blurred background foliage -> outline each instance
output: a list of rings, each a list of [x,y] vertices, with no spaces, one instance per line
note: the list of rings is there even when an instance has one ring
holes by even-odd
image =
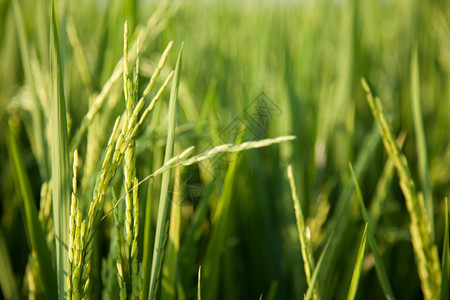
[[[131,36],[150,19],[152,23],[141,59],[142,90],[168,41],[174,40],[176,49],[185,41],[177,118],[176,152],[195,144],[197,153],[227,141],[231,125],[244,124],[251,138],[270,138],[282,135],[296,135],[295,141],[245,153],[239,156],[233,182],[226,215],[221,218],[222,239],[213,239],[216,207],[224,189],[224,171],[214,161],[181,170],[183,201],[176,204],[181,206],[181,247],[178,254],[178,281],[187,298],[195,297],[198,264],[206,270],[202,280],[205,299],[256,299],[260,296],[277,299],[299,299],[307,289],[286,170],[287,164],[292,164],[298,193],[311,234],[316,259],[329,236],[335,232],[328,259],[318,278],[322,299],[346,298],[364,224],[353,191],[348,189],[351,180],[347,164],[350,160],[359,171],[358,178],[368,208],[377,224],[375,234],[394,294],[400,299],[422,299],[408,227],[409,219],[396,175],[383,173],[387,158],[360,84],[363,76],[381,99],[395,134],[406,134],[403,148],[417,186],[422,190],[411,101],[412,95],[411,63],[416,48],[418,56],[421,107],[428,157],[429,184],[434,202],[435,236],[441,256],[444,231],[444,197],[450,195],[450,4],[446,1],[395,0],[239,1],[175,1],[171,2],[103,0],[57,1],[63,59],[65,92],[68,107],[69,133],[72,139],[96,94],[100,93],[123,53],[123,22],[128,19]],[[48,122],[49,106],[49,2],[42,0],[0,0],[0,197],[1,233],[5,239],[17,286],[26,295],[25,269],[30,251],[24,221],[22,198],[8,148],[9,125],[17,132],[25,165],[37,207],[41,205],[41,188],[50,178]],[[82,168],[80,196],[86,207],[92,194],[93,181],[100,167],[101,156],[116,117],[124,108],[121,80],[113,87],[79,147]],[[166,130],[167,94],[140,133],[137,143],[137,177],[141,179],[162,165]],[[373,259],[369,251],[365,257],[357,299],[380,299],[383,295],[374,270]],[[156,219],[159,177],[140,186],[140,194],[143,213],[146,200],[155,203],[146,218]],[[97,257],[99,261],[108,254],[110,235],[107,225],[101,227]],[[267,96],[270,109],[256,119],[250,118],[261,91]],[[167,74],[175,65],[176,56],[173,52],[162,74]],[[92,289],[97,297],[106,283],[100,281]],[[123,194],[121,181],[115,180],[117,195]],[[20,9],[23,20],[19,20],[15,5]],[[192,196],[192,186],[198,187],[196,195]],[[105,224],[111,224],[113,217],[107,217]],[[104,210],[112,208],[109,199]]]

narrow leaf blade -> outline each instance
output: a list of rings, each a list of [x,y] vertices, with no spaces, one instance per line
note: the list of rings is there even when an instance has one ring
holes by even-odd
[[[361,273],[366,244],[367,236],[367,225],[366,223],[365,227],[360,245],[355,265],[351,282],[348,295],[347,300],[352,300],[355,298]]]
[[[52,3],[51,32],[51,76],[52,80],[51,119],[51,141],[53,204],[53,211],[55,231],[57,280],[58,284],[58,299],[64,299],[67,289],[68,259],[68,246],[71,187],[71,169],[69,163],[68,138],[68,131],[66,115],[67,114],[65,100],[62,73],[62,62],[60,49],[59,36],[55,12],[55,5],[53,0]]]
[[[429,170],[428,159],[424,129],[422,114],[420,92],[419,67],[417,46],[414,50],[411,60],[411,91],[412,95],[411,99],[412,103],[412,112],[416,142],[416,148],[418,156],[418,168],[421,185],[423,190],[425,205],[432,233],[434,232],[433,213],[433,203],[431,190],[428,171]]]
[[[32,248],[36,253],[37,259],[41,267],[40,269],[40,273],[44,287],[44,292],[47,299],[56,299],[57,293],[57,288],[55,279],[56,275],[53,266],[50,251],[48,248],[44,232],[40,223],[32,194],[30,183],[20,154],[16,135],[12,126],[10,124],[10,154],[13,159],[18,178],[23,199],[26,224]]]
[[[388,279],[388,277],[381,258],[372,229],[371,222],[366,208],[364,202],[360,188],[356,177],[351,164],[349,162],[349,167],[356,190],[357,198],[360,205],[364,220],[367,224],[367,237],[374,257],[375,263],[375,267],[377,274],[379,280],[383,290],[387,299],[394,299],[393,293],[390,285]]]
[[[331,241],[333,236],[330,236],[330,237],[322,252],[320,256],[316,267],[315,268],[311,278],[311,282],[309,286],[305,297],[304,300],[310,300],[313,294],[315,284],[316,284],[317,279],[319,270],[321,269],[324,257],[327,252]]]
[[[157,280],[161,262],[163,256],[162,249],[163,245],[164,227],[167,218],[167,214],[170,204],[167,198],[170,178],[170,169],[168,169],[162,174],[162,179],[157,223],[152,263],[150,277],[150,281],[148,299],[154,299],[156,296]],[[180,76],[182,52],[183,45],[180,50],[175,69],[175,74],[173,79],[169,105],[168,126],[168,130],[164,163],[168,161],[172,158],[176,120],[175,114],[177,101]]]

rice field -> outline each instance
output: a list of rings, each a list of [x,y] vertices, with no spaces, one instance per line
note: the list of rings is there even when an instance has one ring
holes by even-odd
[[[241,1],[88,1],[0,0],[0,299],[400,299],[449,299],[450,262],[448,197],[450,193],[450,4],[446,1],[391,0]]]

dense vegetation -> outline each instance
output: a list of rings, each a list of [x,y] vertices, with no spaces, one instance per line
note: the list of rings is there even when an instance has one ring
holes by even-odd
[[[28,298],[51,299],[58,297],[104,299],[300,299],[304,297],[315,299],[448,299],[450,273],[446,198],[450,195],[450,5],[449,1],[394,0],[296,1],[140,1],[132,0],[88,1],[0,0],[0,295],[6,299]]]

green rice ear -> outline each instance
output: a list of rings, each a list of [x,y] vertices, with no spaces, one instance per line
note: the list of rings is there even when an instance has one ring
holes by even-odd
[[[436,299],[440,295],[441,277],[441,270],[439,265],[438,252],[432,232],[432,221],[429,217],[422,194],[417,192],[409,167],[408,162],[405,156],[400,150],[395,141],[390,126],[385,117],[382,107],[380,99],[374,98],[366,81],[362,77],[361,82],[363,88],[366,93],[366,97],[373,116],[379,128],[383,143],[387,153],[392,160],[396,169],[399,180],[399,184],[404,196],[410,219],[410,230],[417,269],[425,299]]]

